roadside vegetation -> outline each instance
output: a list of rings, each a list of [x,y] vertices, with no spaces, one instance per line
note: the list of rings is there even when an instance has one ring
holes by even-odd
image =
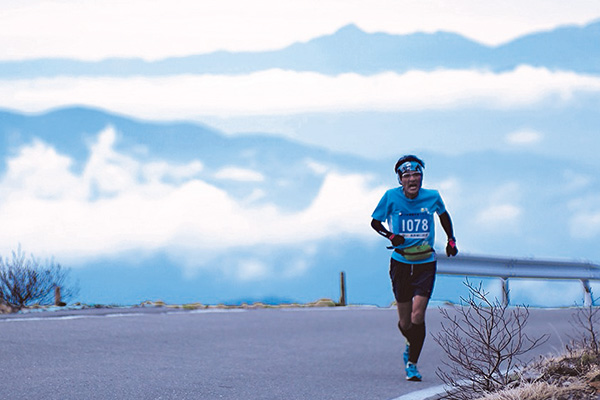
[[[27,256],[19,246],[18,251],[13,251],[10,257],[0,257],[0,303],[7,311],[13,312],[34,304],[45,305],[53,304],[60,305],[65,305],[65,301],[77,294],[77,287],[69,283],[69,270],[49,259],[43,262],[31,255]]]
[[[591,305],[579,307],[573,312],[572,321],[576,335],[566,347],[563,354],[555,357],[542,357],[524,364],[522,360],[526,353],[542,344],[549,338],[546,334],[531,338],[525,332],[529,311],[525,306],[509,307],[496,300],[491,301],[481,285],[475,286],[467,280],[465,284],[469,291],[468,298],[461,298],[461,304],[442,310],[443,318],[442,331],[433,338],[448,356],[444,369],[438,368],[437,374],[447,386],[446,393],[439,399],[459,400],[598,400],[600,391],[600,334],[598,330],[599,308]]]

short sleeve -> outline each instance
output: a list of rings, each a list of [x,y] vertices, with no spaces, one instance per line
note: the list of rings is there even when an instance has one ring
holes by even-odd
[[[383,195],[383,196],[375,209],[372,214],[372,218],[381,222],[386,221],[387,218],[389,214],[388,207],[388,197],[389,191]]]
[[[437,192],[436,207],[438,215],[440,215],[446,212],[446,207],[444,202],[439,192]]]

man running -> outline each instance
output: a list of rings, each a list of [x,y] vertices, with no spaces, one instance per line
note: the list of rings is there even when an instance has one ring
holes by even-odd
[[[455,256],[458,252],[450,216],[438,191],[422,188],[424,161],[413,155],[407,155],[400,158],[394,168],[401,186],[386,191],[372,215],[371,226],[381,235],[390,240],[393,250],[390,263],[390,276],[399,316],[398,327],[406,339],[404,358],[407,380],[421,381],[422,377],[417,368],[417,364],[426,335],[425,324],[425,312],[433,289],[436,270],[436,260],[434,246],[435,234],[433,214],[437,212],[442,227],[448,238],[446,249],[447,256]]]

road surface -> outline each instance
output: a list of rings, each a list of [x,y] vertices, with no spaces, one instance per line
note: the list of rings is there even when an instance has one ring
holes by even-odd
[[[252,399],[386,400],[402,398],[412,392],[442,385],[435,373],[444,354],[430,336],[440,330],[440,310],[431,306],[427,315],[428,336],[419,366],[424,382],[405,382],[402,364],[403,340],[396,329],[396,309],[361,307],[335,308],[263,309],[236,311],[174,311],[164,308],[74,310],[0,316],[1,347],[1,371],[0,399],[103,399]],[[550,339],[537,353],[546,354],[559,353],[574,334],[569,320],[575,311],[567,310],[532,310],[527,331],[534,335],[548,332]]]

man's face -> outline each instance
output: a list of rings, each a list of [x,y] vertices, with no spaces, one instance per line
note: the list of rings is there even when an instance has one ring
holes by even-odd
[[[409,198],[414,198],[417,196],[422,184],[422,174],[418,172],[412,171],[403,174],[401,178],[401,182],[403,187],[404,194]]]

